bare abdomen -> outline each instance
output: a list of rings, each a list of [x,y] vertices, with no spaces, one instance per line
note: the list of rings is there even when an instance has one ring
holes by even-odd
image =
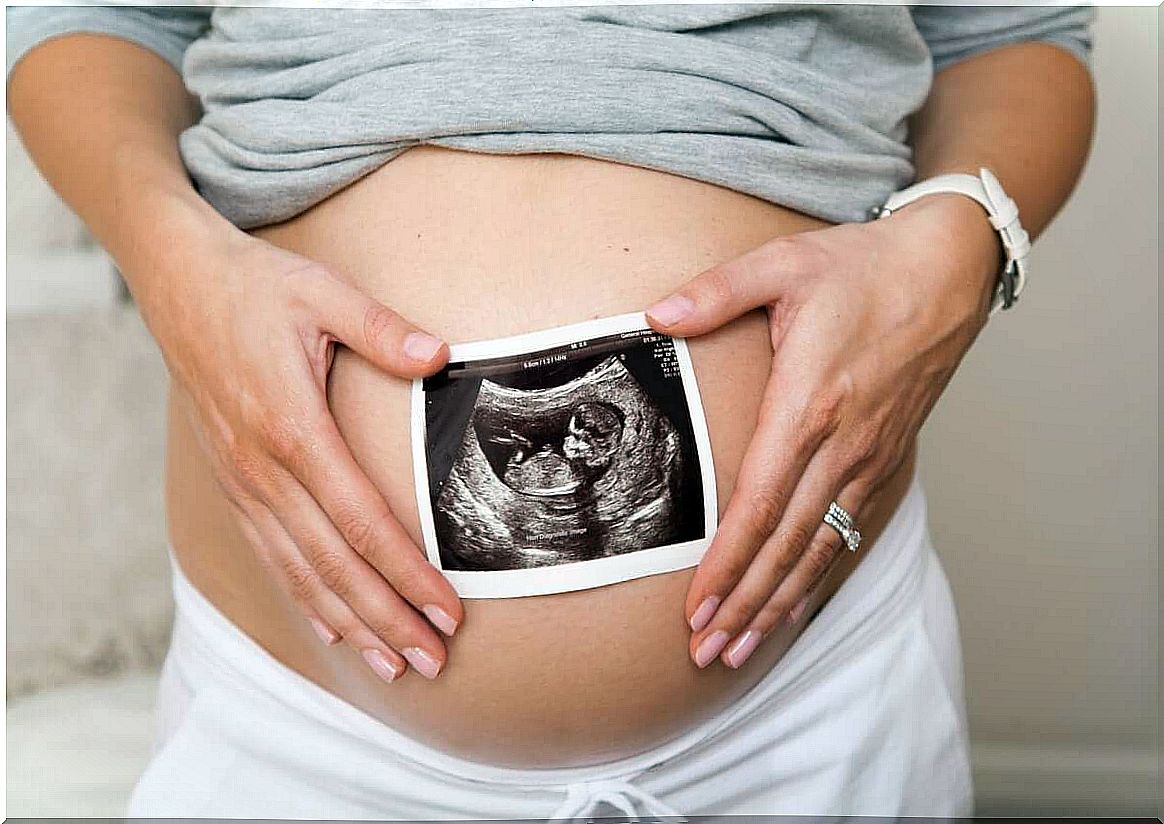
[[[465,601],[466,619],[450,643],[448,664],[435,683],[413,674],[385,685],[347,647],[324,648],[258,565],[232,521],[201,454],[180,416],[172,413],[168,486],[172,541],[188,577],[229,617],[287,665],[406,734],[466,758],[516,766],[563,766],[603,761],[647,748],[682,732],[729,702],[761,678],[793,639],[785,628],[770,636],[744,668],[734,672],[717,663],[700,672],[690,661],[683,605],[691,569],[560,595]],[[782,234],[816,228],[819,222],[735,192],[657,172],[562,155],[503,157],[425,148],[412,150],[300,217],[256,234],[323,263],[415,322],[452,342],[500,336],[642,309],[700,271]],[[353,452],[419,546],[409,438],[409,382],[380,373],[344,349],[339,351],[330,382],[331,407]],[[710,433],[721,513],[732,491],[739,463],[753,431],[772,355],[765,318],[759,310],[689,344]],[[531,465],[515,483],[551,483],[554,467]],[[819,595],[833,592],[853,566],[848,558]],[[892,496],[870,528],[876,534],[900,496]]]

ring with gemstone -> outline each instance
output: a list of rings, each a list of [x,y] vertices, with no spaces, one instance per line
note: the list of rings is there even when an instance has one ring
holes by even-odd
[[[823,522],[835,529],[842,538],[847,548],[851,551],[856,552],[860,546],[861,534],[855,526],[852,516],[834,500],[830,505],[823,518]]]

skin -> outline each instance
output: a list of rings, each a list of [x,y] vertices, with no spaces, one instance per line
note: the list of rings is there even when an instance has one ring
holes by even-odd
[[[449,634],[463,618],[463,608],[451,585],[426,561],[355,461],[339,433],[326,401],[326,376],[338,341],[391,375],[410,378],[437,372],[449,358],[447,344],[427,337],[409,338],[421,330],[313,261],[250,236],[227,222],[195,192],[178,155],[177,136],[198,118],[198,107],[171,66],[149,51],[125,41],[97,35],[75,35],[49,41],[32,50],[9,75],[10,116],[44,176],[115,259],[174,379],[194,401],[183,407],[252,548],[280,586],[299,603],[326,644],[345,639],[375,668],[398,677],[408,665],[405,652],[423,673],[436,674],[446,655],[437,624]]]
[[[647,310],[654,328],[679,336],[699,336],[758,306],[766,309],[774,356],[757,428],[720,527],[691,583],[685,608],[693,631],[689,650],[697,665],[706,666],[718,655],[725,665],[738,668],[782,619],[797,615],[798,606],[840,553],[842,537],[820,520],[834,498],[862,525],[884,486],[902,464],[920,428],[987,319],[1002,247],[977,203],[958,195],[936,195],[919,200],[885,219],[838,226],[776,239],[730,262],[713,267]],[[1080,173],[1090,145],[1094,119],[1094,92],[1088,72],[1071,55],[1048,44],[1026,44],[994,50],[951,66],[939,74],[927,103],[912,123],[919,178],[990,167],[1017,204],[1025,227],[1034,239],[1064,203]]]
[[[386,725],[440,750],[486,763],[528,767],[593,764],[647,749],[714,715],[767,673],[813,614],[773,635],[744,668],[698,668],[689,661],[684,598],[694,567],[575,592],[518,598],[462,599],[466,617],[448,644],[449,656],[435,682],[411,670],[387,685],[345,644],[323,647],[292,602],[279,594],[236,527],[201,450],[181,425],[171,426],[166,466],[168,523],[175,556],[189,580],[239,628],[293,669]],[[569,156],[500,156],[424,147],[410,150],[299,217],[256,232],[267,241],[322,263],[356,286],[454,344],[640,309],[717,261],[730,260],[774,237],[827,225],[742,194],[651,170]],[[409,432],[410,382],[389,376],[341,346],[329,377],[329,404],[348,446],[414,540],[421,541]],[[752,433],[772,353],[762,310],[688,342],[711,442],[720,512]],[[818,592],[821,604],[864,553],[849,556]],[[871,520],[868,558],[876,551],[876,526]],[[886,517],[897,507],[890,497]]]
[[[199,116],[176,71],[154,54],[127,42],[94,34],[53,39],[31,51],[9,76],[9,111],[39,169],[116,260],[176,382],[191,399],[181,410],[208,455],[244,536],[275,583],[299,604],[325,643],[348,642],[381,677],[396,679],[409,667],[435,678],[448,658],[444,640],[464,620],[464,609],[447,581],[431,567],[352,456],[327,406],[326,378],[338,342],[390,375],[408,379],[437,371],[449,357],[446,346],[314,261],[251,236],[226,223],[193,189],[177,154],[177,136]],[[747,631],[769,636],[779,620],[795,619],[805,594],[834,562],[840,539],[819,521],[828,501],[836,497],[864,525],[887,481],[909,456],[916,432],[980,330],[997,267],[998,244],[976,204],[949,196],[928,198],[883,221],[784,236],[704,272],[674,295],[691,310],[682,320],[653,309],[656,328],[685,337],[703,335],[751,309],[765,307],[775,354],[758,429],[714,543],[691,581],[685,608],[689,620],[710,595],[721,603],[693,634],[689,653],[703,667],[720,654],[729,667],[743,664]],[[1090,78],[1074,58],[1050,45],[1026,44],[1001,48],[943,70],[913,128],[919,176],[992,167],[1016,202],[1032,237],[1046,225],[1074,185],[1089,144],[1094,108]]]

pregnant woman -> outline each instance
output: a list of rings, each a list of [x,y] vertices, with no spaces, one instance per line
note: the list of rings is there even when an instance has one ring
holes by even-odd
[[[752,4],[447,10],[73,7],[9,10],[9,110],[38,166],[116,260],[173,375],[166,482],[178,614],[160,689],[158,747],[131,800],[131,815],[275,818],[565,818],[616,813],[967,814],[971,801],[956,621],[947,584],[927,536],[924,500],[913,474],[917,431],[990,313],[1007,253],[1023,254],[1019,221],[1003,195],[993,200],[1005,247],[982,205],[945,185],[874,221],[869,211],[915,180],[995,174],[1035,236],[1068,198],[1089,147],[1092,119],[1087,10]],[[569,593],[463,600],[422,552],[409,437],[410,380],[440,371],[453,345],[645,310],[656,331],[687,339],[711,440],[720,523],[698,565]],[[862,539],[842,521],[822,522],[831,502],[850,513]]]

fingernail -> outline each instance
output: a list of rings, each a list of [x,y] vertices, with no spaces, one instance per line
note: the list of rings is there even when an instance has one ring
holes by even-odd
[[[709,663],[719,654],[730,637],[728,632],[720,630],[711,634],[701,642],[696,651],[695,662],[699,668],[703,668]]]
[[[727,660],[728,665],[733,668],[738,668],[749,658],[761,639],[761,633],[754,630],[749,630],[739,637],[735,643],[728,651]]]
[[[405,337],[404,350],[409,357],[417,361],[426,362],[432,359],[442,346],[442,341],[430,335],[420,332],[412,332]]]
[[[426,678],[435,679],[440,671],[441,666],[438,662],[422,649],[415,647],[409,647],[401,650],[402,654],[413,668]]]
[[[707,625],[713,616],[720,602],[720,598],[716,596],[712,595],[706,597],[689,619],[689,624],[693,632],[699,632]]]
[[[340,634],[329,627],[321,621],[311,617],[310,623],[316,633],[324,644],[330,646],[336,644],[341,638]]]
[[[392,682],[399,676],[400,672],[399,668],[392,663],[382,652],[376,649],[364,649],[361,654],[368,665],[379,677],[388,682]]]
[[[680,295],[673,295],[649,307],[646,313],[665,326],[669,326],[679,322],[691,314],[695,308],[694,302],[688,298]]]
[[[452,636],[455,632],[458,626],[457,622],[442,609],[438,606],[434,605],[425,605],[422,609],[423,612],[430,621],[447,636]]]
[[[787,618],[789,625],[793,625],[797,623],[807,608],[808,601],[808,597],[806,596],[799,601],[789,612]]]

